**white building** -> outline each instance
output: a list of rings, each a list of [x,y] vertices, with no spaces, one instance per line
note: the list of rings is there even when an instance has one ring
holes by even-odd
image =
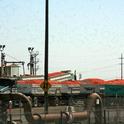
[[[16,77],[14,76],[18,77],[20,75],[19,72],[19,67],[21,67],[15,64],[10,64],[12,65],[8,65],[4,67],[4,75],[2,76],[12,77]],[[1,71],[1,66],[0,69]]]

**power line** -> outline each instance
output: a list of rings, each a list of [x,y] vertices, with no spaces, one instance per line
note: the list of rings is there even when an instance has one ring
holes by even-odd
[[[88,69],[89,70],[84,70],[83,73],[86,72],[84,73],[89,72],[95,71],[106,70],[112,68],[114,68],[118,65],[116,64],[112,64],[114,65],[108,65],[100,67]]]
[[[7,56],[17,61],[19,61],[17,58],[10,55],[6,53]]]

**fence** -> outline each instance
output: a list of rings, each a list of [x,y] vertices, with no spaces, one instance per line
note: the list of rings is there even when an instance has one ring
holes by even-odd
[[[114,96],[116,97],[107,97],[104,99],[103,100],[103,124],[124,124],[124,97],[120,97]],[[21,107],[19,108],[13,109],[11,113],[9,112],[11,111],[7,111],[8,121],[12,121],[11,120],[16,122],[16,124],[28,124],[28,123],[25,118],[23,108]],[[98,114],[94,115],[94,108],[90,114],[90,117],[87,119],[82,121],[80,120],[76,120],[75,122],[75,120],[70,124],[95,124],[95,118],[97,118],[97,115]],[[82,102],[81,101],[83,100],[80,100],[78,101],[74,104],[73,105],[75,109],[75,111],[83,111],[85,108],[84,104],[85,102],[86,101]],[[51,107],[49,108],[50,112],[54,112],[60,114],[61,112],[66,110],[67,106],[54,106],[56,107]],[[41,123],[43,124],[66,124],[64,120],[62,119],[60,119],[60,120],[48,123],[44,122]],[[41,112],[43,112],[43,106],[41,109],[41,107],[39,108],[33,108],[33,113],[37,113],[42,114]],[[5,123],[0,123],[1,124],[7,124]],[[3,104],[1,107],[3,108]],[[85,98],[84,100],[86,100]],[[74,100],[73,102],[75,102]],[[2,115],[1,116],[2,118]]]

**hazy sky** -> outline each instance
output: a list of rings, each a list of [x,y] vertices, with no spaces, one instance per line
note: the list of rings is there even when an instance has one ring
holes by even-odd
[[[83,78],[96,77],[106,79],[120,78],[120,58],[122,52],[124,55],[124,0],[49,0],[50,13],[49,20],[50,18],[49,45],[49,72],[59,71],[64,70],[76,70],[77,74],[81,73]],[[20,61],[26,61],[25,68],[27,69],[26,65],[29,61],[28,47],[35,47],[34,51],[39,51],[39,74],[44,74],[44,40],[45,42],[44,33],[44,19],[45,0],[0,0],[0,43],[6,45],[5,51],[7,60]]]

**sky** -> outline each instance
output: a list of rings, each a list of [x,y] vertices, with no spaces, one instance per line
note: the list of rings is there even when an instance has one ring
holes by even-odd
[[[124,54],[124,16],[124,0],[49,0],[49,73],[58,71],[67,70],[71,70],[73,73],[76,69],[77,75],[81,74],[83,78],[94,78],[111,79],[120,78],[120,61],[121,53]],[[6,60],[19,61],[25,61],[25,68],[28,74],[27,64],[29,61],[29,56],[28,47],[34,47],[34,52],[39,51],[38,59],[39,57],[39,67],[38,74],[44,74],[44,61],[45,27],[45,0],[0,0],[0,44],[6,45],[4,51],[6,55]]]

